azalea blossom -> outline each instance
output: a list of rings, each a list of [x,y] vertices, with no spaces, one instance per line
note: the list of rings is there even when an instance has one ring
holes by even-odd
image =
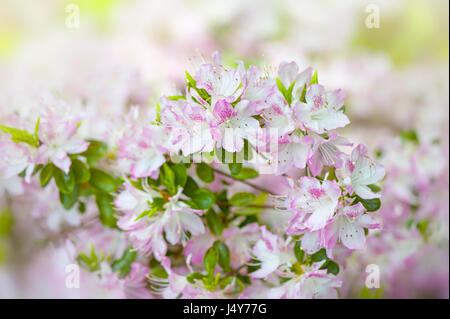
[[[61,169],[64,173],[68,174],[71,166],[71,160],[68,154],[74,154],[81,153],[87,150],[89,143],[80,137],[76,135],[79,123],[76,118],[66,118],[57,114],[56,111],[50,110],[40,118],[38,134],[40,145],[38,149],[37,159],[37,163],[44,164],[49,160],[57,167]]]
[[[360,144],[352,151],[351,157],[351,161],[347,161],[347,167],[351,174],[351,186],[353,191],[360,197],[364,199],[380,198],[380,195],[373,192],[368,186],[374,184],[382,179],[385,174],[385,170],[383,166],[374,162],[369,158],[367,149],[364,145]]]
[[[329,91],[325,91],[324,87],[318,84],[313,84],[308,87],[305,97],[306,102],[296,102],[293,106],[294,112],[300,127],[301,128],[321,134],[327,130],[331,130],[345,126],[350,123],[347,117],[343,112],[342,108],[344,104],[345,94],[342,90]]]
[[[314,231],[325,227],[330,221],[338,207],[341,190],[335,181],[326,180],[321,182],[315,178],[305,176],[300,178],[298,184],[292,183],[293,187],[288,195],[287,199],[288,209],[296,213],[287,230],[287,234],[294,235],[305,230]]]

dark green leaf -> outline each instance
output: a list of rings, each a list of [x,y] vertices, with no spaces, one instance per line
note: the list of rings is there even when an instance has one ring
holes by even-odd
[[[215,201],[215,197],[213,193],[207,189],[196,189],[190,197],[199,209],[206,209],[210,208],[214,205]]]
[[[175,182],[176,186],[183,187],[185,186],[187,179],[187,167],[183,164],[176,164],[171,167],[175,175]]]
[[[222,234],[224,227],[223,223],[220,218],[218,214],[212,209],[210,208],[207,213],[206,215],[206,219],[207,225],[210,231],[217,236],[223,235]]]
[[[217,240],[214,244],[214,246],[218,253],[218,262],[220,266],[223,270],[228,272],[231,268],[230,264],[231,260],[230,256],[230,252],[227,246],[224,242]]]
[[[111,195],[98,193],[96,197],[96,201],[99,211],[100,220],[103,225],[107,227],[114,228],[115,228],[117,219],[115,218],[114,214],[115,214],[113,206],[113,198]]]
[[[340,269],[338,264],[332,260],[327,260],[324,264],[320,269],[327,269],[327,273],[330,273],[336,275],[338,274]]]
[[[87,162],[90,166],[94,166],[100,160],[106,156],[108,151],[108,145],[100,141],[94,140],[88,140],[86,141],[90,143],[87,150],[81,154],[82,156],[86,157],[87,161]]]
[[[312,263],[320,261],[327,258],[326,250],[323,248],[321,248],[321,249],[312,255],[310,259]]]
[[[54,172],[54,168],[53,164],[49,163],[43,168],[40,174],[40,183],[42,187],[43,187],[47,186],[50,181],[52,177]]]
[[[370,212],[377,211],[381,206],[381,201],[379,198],[369,199],[363,199],[357,196],[356,197],[352,204],[353,205],[357,204],[359,201],[363,205],[368,212]]]
[[[69,171],[69,174],[66,174],[58,168],[54,166],[54,170],[53,175],[57,186],[60,192],[64,193],[65,194],[71,194],[75,186],[75,177],[72,171]]]
[[[300,264],[302,264],[304,260],[305,253],[303,249],[301,247],[301,242],[299,241],[298,240],[295,244],[294,249],[294,253],[297,260]]]
[[[198,280],[202,280],[204,277],[204,275],[198,272],[194,272],[190,274],[186,277],[186,279],[189,283],[193,284]]]
[[[87,166],[81,161],[77,159],[76,159],[72,161],[71,171],[72,169],[73,171],[75,176],[76,182],[81,183],[88,182],[90,178],[90,172]]]
[[[208,164],[204,163],[198,163],[196,167],[196,172],[199,178],[206,183],[212,183],[214,180],[214,172],[212,168]]]
[[[184,187],[183,192],[186,196],[191,197],[194,193],[196,191],[200,188],[199,187],[198,185],[192,177],[188,176]]]
[[[114,272],[118,272],[123,276],[127,275],[130,272],[131,268],[131,264],[135,261],[136,257],[136,251],[130,248],[125,251],[121,258],[115,261],[111,264],[111,267]]]
[[[63,206],[66,210],[70,210],[75,204],[77,202],[80,191],[80,186],[76,184],[73,190],[70,194],[67,194],[60,192],[60,201]]]
[[[90,185],[97,189],[97,190],[101,191],[105,193],[111,193],[117,190],[118,184],[117,180],[113,177],[107,173],[101,170],[93,168],[91,168],[90,171]]]

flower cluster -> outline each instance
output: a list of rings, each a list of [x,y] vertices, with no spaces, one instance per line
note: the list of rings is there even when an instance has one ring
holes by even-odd
[[[181,298],[308,298],[337,297],[342,281],[338,273],[352,251],[364,249],[370,230],[382,228],[372,214],[381,206],[379,183],[385,176],[384,168],[372,160],[364,144],[354,145],[336,131],[351,123],[345,113],[345,93],[341,90],[330,90],[319,84],[317,72],[310,67],[301,72],[295,62],[281,63],[276,73],[253,66],[247,67],[239,60],[233,68],[225,68],[219,54],[214,53],[210,63],[204,63],[192,75],[186,72],[186,86],[173,95],[162,97],[150,113],[141,107],[132,107],[121,125],[114,124],[109,143],[82,136],[83,119],[73,114],[63,102],[47,105],[34,124],[28,119],[11,118],[0,130],[0,194],[10,197],[16,196],[26,203],[27,193],[46,192],[56,196],[56,207],[43,206],[35,217],[45,237],[61,236],[70,240],[71,255],[87,273],[95,273],[99,279],[98,285],[114,292],[114,296]],[[100,235],[104,233],[119,239],[113,243]],[[64,215],[64,210],[71,212],[71,220]]]

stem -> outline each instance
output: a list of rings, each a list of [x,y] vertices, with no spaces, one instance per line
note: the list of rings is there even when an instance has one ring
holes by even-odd
[[[265,188],[244,180],[237,179],[231,175],[221,171],[215,168],[212,168],[214,172],[224,176],[242,183],[247,185],[253,188],[262,192],[265,192],[272,195],[277,195]]]

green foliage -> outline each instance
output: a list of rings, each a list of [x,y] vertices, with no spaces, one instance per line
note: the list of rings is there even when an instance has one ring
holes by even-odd
[[[0,236],[4,236],[9,234],[12,228],[13,222],[12,217],[9,211],[10,210],[5,210],[1,212],[0,213]]]
[[[54,168],[53,164],[49,163],[41,170],[40,177],[40,183],[42,187],[46,187],[50,181],[53,176],[54,172]]]
[[[301,242],[299,241],[298,240],[295,244],[294,249],[294,253],[297,260],[301,265],[304,261],[305,253],[301,247]]]
[[[251,168],[247,167],[242,167],[242,168],[238,174],[234,175],[232,175],[234,179],[240,180],[244,180],[251,179],[258,177],[259,175],[257,171]]]
[[[360,299],[381,299],[383,295],[385,288],[384,286],[383,286],[379,288],[374,288],[370,289],[365,286],[363,286],[363,287],[360,294]]]
[[[256,195],[246,192],[239,192],[241,193],[237,193],[231,197],[230,201],[229,201],[231,205],[236,206],[246,206],[250,204],[256,199]]]
[[[56,167],[54,167],[53,174],[56,184],[60,192],[64,194],[71,194],[73,191],[76,183],[75,178],[75,177],[72,171],[71,171],[67,174],[66,175],[63,171]]]
[[[90,143],[89,144],[88,149],[84,152],[79,155],[81,155],[85,157],[89,166],[94,166],[102,159],[106,156],[108,152],[108,145],[100,141],[94,140],[91,139],[86,141]]]
[[[80,253],[76,259],[79,264],[84,268],[92,272],[95,271],[100,270],[100,264],[104,259],[104,255],[103,251],[101,251],[99,256],[96,254],[94,245],[91,245],[90,256],[88,256],[84,253]]]
[[[310,259],[311,263],[317,262],[322,260],[327,259],[326,249],[322,248],[321,249],[317,251],[317,252],[310,256]]]
[[[286,88],[281,81],[277,78],[276,80],[277,86],[279,90],[282,94],[285,99],[289,105],[291,104],[292,100],[292,92],[296,81],[294,81],[286,90]]]
[[[212,246],[206,251],[203,259],[203,263],[205,270],[206,270],[209,277],[212,277],[214,273],[215,268],[218,262],[218,253],[214,246]]]
[[[210,96],[205,89],[198,89],[196,86],[196,81],[187,71],[185,72],[186,76],[186,83],[187,87],[194,89],[202,99],[208,103],[212,102],[211,101],[211,97]]]
[[[400,137],[403,143],[412,143],[416,145],[420,144],[419,143],[419,139],[417,134],[416,131],[412,130],[407,130],[400,133]]]
[[[191,197],[199,188],[198,184],[195,181],[192,177],[188,176],[184,187],[183,192],[186,196]]]
[[[111,193],[117,190],[118,185],[119,183],[114,177],[103,171],[95,168],[91,168],[90,171],[90,185],[99,191],[105,193]]]
[[[317,71],[316,69],[311,79],[310,84],[310,85],[314,84],[318,84],[319,83],[318,80],[318,76]]]
[[[368,212],[370,212],[377,211],[381,206],[381,201],[379,198],[369,199],[363,199],[358,196],[356,196],[355,199],[352,204],[353,205],[357,204],[359,202],[363,205]]]
[[[206,222],[209,229],[213,234],[217,236],[221,236],[224,229],[224,225],[218,214],[211,208],[207,211],[206,218]]]
[[[112,270],[115,272],[119,272],[120,275],[124,276],[128,274],[131,270],[131,265],[135,260],[137,255],[136,251],[130,248],[124,252],[124,253],[121,258],[115,261],[111,264]]]
[[[24,130],[17,129],[15,128],[2,125],[0,125],[0,131],[2,131],[8,134],[10,134],[11,140],[16,143],[25,143],[30,145],[34,147],[38,147],[39,145],[39,141],[38,134],[39,124],[40,120],[38,118],[35,128],[34,134],[32,134]]]
[[[205,163],[200,163],[196,165],[196,172],[198,176],[203,182],[208,183],[212,183],[214,180],[214,172],[212,168],[212,167]]]
[[[231,261],[230,252],[228,247],[223,241],[217,240],[213,245],[215,248],[218,254],[218,263],[221,268],[225,271],[230,271],[231,267],[230,265]]]
[[[340,269],[338,264],[332,260],[328,259],[327,260],[323,265],[322,265],[320,269],[326,269],[327,271],[327,273],[332,273],[330,274],[336,275],[339,273]]]
[[[162,185],[166,187],[167,191],[171,194],[176,194],[177,190],[175,173],[173,171],[167,163],[165,163],[161,166],[160,171],[160,173],[159,178]]]
[[[80,192],[80,186],[77,184],[76,184],[73,189],[73,191],[69,194],[63,193],[61,192],[59,193],[60,201],[63,206],[66,210],[69,210],[74,206],[78,199]]]
[[[78,183],[84,183],[89,181],[91,176],[89,169],[86,165],[86,164],[81,161],[77,159],[73,159],[75,160],[72,160],[71,170],[74,172],[75,178]]]
[[[230,173],[233,175],[237,175],[241,172],[243,165],[242,163],[229,163],[228,165]]]
[[[115,213],[113,205],[113,198],[111,195],[107,194],[97,193],[96,196],[96,203],[98,207],[99,211],[99,215],[101,223],[106,227],[115,228],[117,220],[114,215],[115,215]]]
[[[213,193],[210,190],[206,189],[198,189],[192,193],[190,197],[196,208],[201,209],[206,209],[210,208],[214,205],[215,201],[215,197]]]

